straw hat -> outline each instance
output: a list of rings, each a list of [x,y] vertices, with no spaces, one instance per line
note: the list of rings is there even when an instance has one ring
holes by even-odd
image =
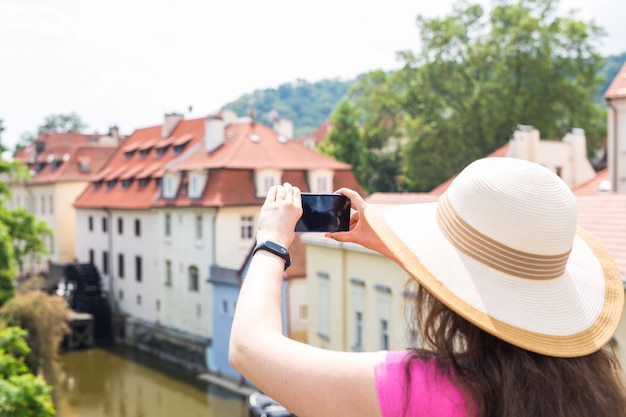
[[[600,242],[577,225],[577,211],[574,197],[563,181],[548,169],[532,162],[511,158],[486,158],[474,162],[464,169],[437,202],[394,206],[369,205],[364,213],[370,225],[395,256],[402,267],[432,294],[454,311],[486,331],[512,344],[537,353],[561,357],[581,356],[595,352],[607,344],[616,330],[622,315],[624,300],[624,289],[617,266]]]

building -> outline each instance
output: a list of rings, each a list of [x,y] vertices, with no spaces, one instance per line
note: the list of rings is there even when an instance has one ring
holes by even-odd
[[[90,177],[98,171],[112,154],[118,142],[119,136],[116,128],[112,128],[108,135],[48,132],[41,133],[37,140],[18,151],[14,157],[27,165],[30,175],[29,181],[9,184],[13,197],[7,204],[9,208],[23,207],[30,213],[34,214],[38,220],[44,221],[53,232],[53,236],[46,239],[47,255],[39,259],[27,259],[21,274],[48,272],[48,263],[65,264],[75,261],[75,211],[72,204],[88,184]]]
[[[352,174],[350,166],[304,148],[289,137],[289,123],[281,123],[278,131],[246,118],[239,118],[231,111],[187,121],[180,115],[166,115],[164,124],[138,130],[128,137],[76,202],[78,224],[87,230],[77,240],[77,256],[82,261],[95,263],[105,278],[105,286],[124,321],[117,335],[126,342],[188,364],[209,363],[209,369],[227,370],[227,340],[238,288],[234,288],[255,241],[256,218],[267,192],[272,185],[289,182],[300,187],[303,191],[328,192],[343,186],[360,189]],[[184,345],[189,350],[183,355],[175,355]]]
[[[611,190],[623,192],[626,191],[626,62],[622,67],[607,89],[604,95],[608,108],[607,130],[608,134],[607,142],[609,179]]]

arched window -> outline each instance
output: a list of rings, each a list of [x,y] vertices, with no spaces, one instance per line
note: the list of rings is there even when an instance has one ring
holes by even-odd
[[[194,266],[190,266],[189,269],[189,290],[192,291],[199,291],[199,273],[198,268]]]

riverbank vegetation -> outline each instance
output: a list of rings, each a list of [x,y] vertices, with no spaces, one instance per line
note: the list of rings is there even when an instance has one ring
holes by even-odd
[[[24,286],[21,291],[17,291],[16,280],[21,265],[25,257],[36,257],[46,252],[42,237],[51,234],[50,229],[32,214],[23,209],[11,210],[5,204],[6,199],[10,197],[10,191],[7,185],[7,181],[20,181],[28,178],[28,172],[24,165],[16,161],[9,162],[0,160],[0,238],[0,409],[3,417],[46,417],[55,415],[52,393],[56,378],[56,358],[61,341],[68,330],[69,310],[62,299],[55,295],[50,295]],[[0,136],[3,129],[0,123]]]

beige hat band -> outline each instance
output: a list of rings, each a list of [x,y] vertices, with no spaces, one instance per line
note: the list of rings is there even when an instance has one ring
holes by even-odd
[[[444,235],[457,249],[481,263],[504,273],[523,278],[543,280],[556,278],[562,276],[565,270],[570,251],[556,255],[541,255],[520,251],[509,247],[486,236],[471,226],[460,217],[452,205],[448,196],[445,194],[440,197],[436,215],[439,227]]]

